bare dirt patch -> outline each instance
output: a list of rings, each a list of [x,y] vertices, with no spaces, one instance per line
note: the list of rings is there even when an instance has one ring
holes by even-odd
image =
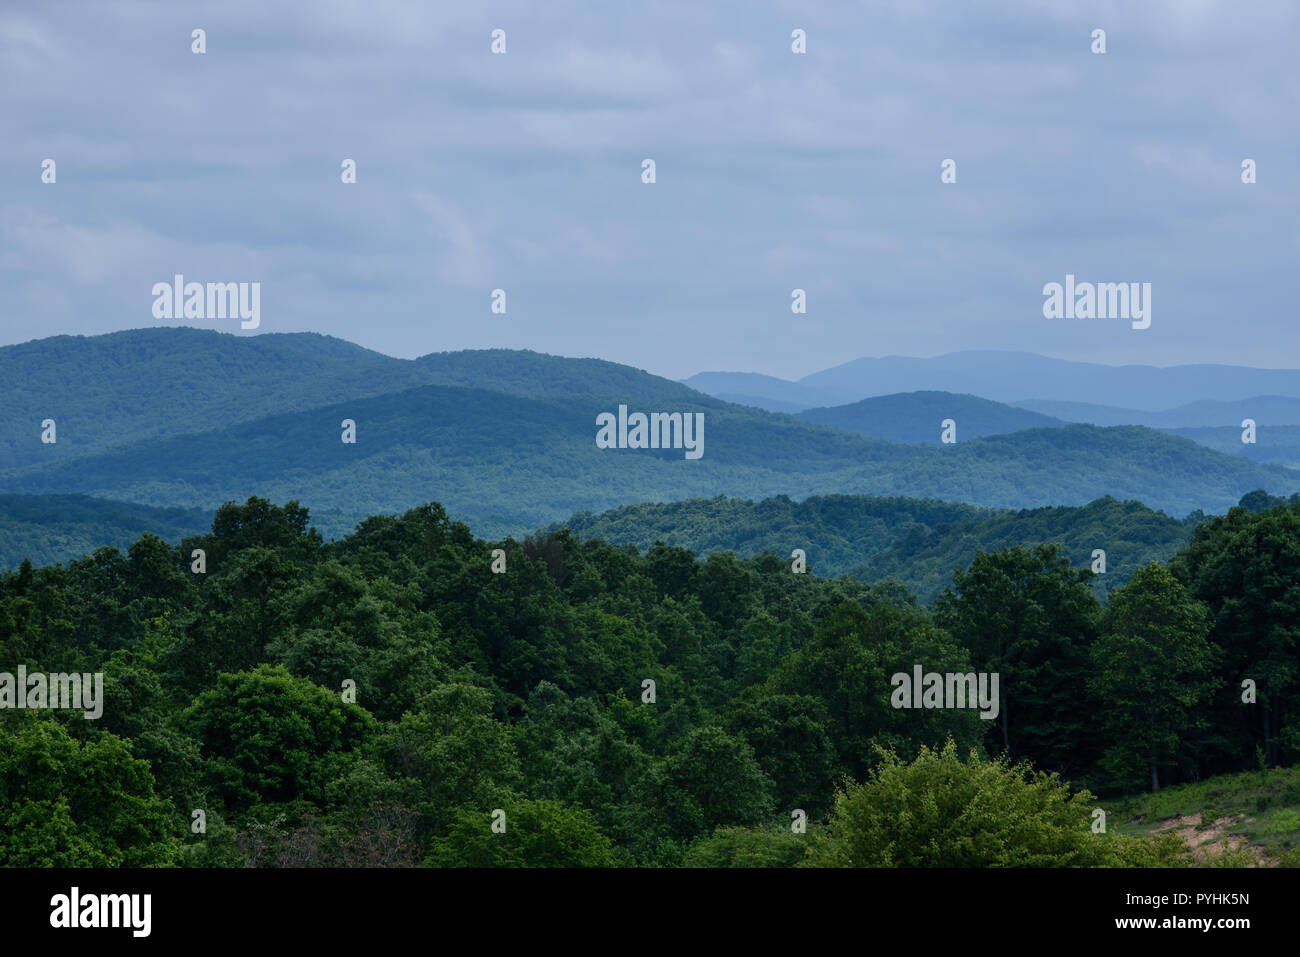
[[[1244,835],[1228,833],[1229,828],[1248,820],[1245,814],[1217,818],[1211,825],[1203,825],[1201,812],[1166,820],[1153,829],[1157,833],[1173,830],[1187,846],[1189,855],[1198,863],[1204,863],[1212,857],[1216,857],[1227,851],[1237,851],[1243,848],[1255,858],[1257,866],[1274,866],[1275,862],[1270,859],[1259,846],[1249,845]]]

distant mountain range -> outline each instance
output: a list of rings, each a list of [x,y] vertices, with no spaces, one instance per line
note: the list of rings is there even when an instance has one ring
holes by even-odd
[[[1300,468],[1300,395],[1251,393],[1268,387],[1300,389],[1300,372],[1205,365],[1161,368],[1145,366],[1113,367],[1056,360],[1020,353],[966,352],[930,359],[859,360],[836,369],[875,370],[871,376],[846,376],[854,384],[835,394],[835,383],[845,382],[835,369],[794,382],[752,373],[702,373],[684,382],[726,401],[795,415],[806,421],[827,424],[891,441],[927,444],[938,442],[940,421],[950,417],[958,423],[960,439],[1075,423],[1108,427],[1138,424],[1188,438],[1215,450],[1261,462]],[[995,399],[943,389],[910,389],[878,395],[872,389],[894,386],[901,382],[979,383],[990,394],[1010,396],[1035,387],[1050,395],[1078,393],[1080,375],[1110,389],[1120,382],[1130,399],[1156,401],[1167,387],[1169,399],[1193,391],[1193,382],[1232,398],[1200,399],[1156,410],[1058,398]],[[1255,443],[1242,443],[1243,421],[1255,422]],[[1008,379],[999,383],[984,364],[1003,369]],[[868,397],[849,402],[844,396],[867,391]],[[827,402],[827,395],[837,395],[843,402]]]
[[[718,495],[756,499],[841,494],[935,499],[1004,508],[1082,505],[1109,494],[1182,516],[1196,510],[1223,511],[1254,488],[1285,496],[1300,489],[1300,473],[1139,426],[1102,427],[1067,423],[1036,410],[998,404],[980,396],[921,392],[788,416],[726,401],[615,362],[503,350],[440,353],[413,360],[392,359],[337,339],[313,334],[234,336],[190,329],[144,329],[97,337],[60,337],[0,349],[0,494],[87,495],[143,506],[205,510],[253,495],[305,504],[326,535],[343,535],[361,517],[437,500],[485,537],[520,534],[579,512]],[[704,456],[690,461],[681,450],[597,448],[597,416],[622,406],[632,411],[704,413]],[[937,444],[940,420],[957,419],[957,444]],[[46,418],[58,425],[55,445],[39,441]],[[355,421],[356,444],[341,442],[343,420]],[[1223,436],[1204,437],[1231,450]]]
[[[841,406],[809,409],[795,413],[797,418],[895,442],[932,445],[941,442],[942,422],[953,420],[959,440],[1012,433],[1031,428],[1052,428],[1080,422],[1110,427],[1128,424],[1147,426],[1172,435],[1184,437],[1222,453],[1295,468],[1300,466],[1300,424],[1280,424],[1292,421],[1300,423],[1300,399],[1269,397],[1233,402],[1199,402],[1164,412],[1146,412],[1073,403],[1043,401],[1005,404],[973,396],[942,392],[914,392],[869,398]],[[1249,419],[1255,423],[1253,443],[1244,443],[1242,422]],[[1060,417],[1044,413],[1053,408]],[[1214,424],[1186,425],[1197,422]]]
[[[932,358],[888,357],[859,359],[791,381],[754,373],[704,372],[686,379],[685,384],[712,395],[727,394],[732,402],[746,398],[759,408],[773,402],[782,412],[845,404],[876,396],[919,391],[940,391],[969,394],[1005,403],[1025,404],[1025,400],[1047,400],[1157,412],[1203,401],[1228,402],[1262,396],[1300,399],[1300,370],[1275,370],[1208,364],[1161,367],[1138,365],[1112,366],[1050,358],[1028,353],[996,351],[962,351]],[[1064,418],[1060,410],[1034,405],[1033,410]],[[1181,425],[1227,424],[1197,421]],[[1109,421],[1096,424],[1145,424]],[[1277,424],[1300,424],[1299,420]]]

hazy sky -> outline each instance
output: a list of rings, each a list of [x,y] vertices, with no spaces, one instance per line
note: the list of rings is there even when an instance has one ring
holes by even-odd
[[[795,377],[863,355],[933,355],[960,349],[1012,349],[1111,363],[1225,362],[1300,367],[1300,333],[1290,285],[1300,273],[1300,69],[1296,55],[1300,4],[1249,0],[923,2],[418,2],[411,0],[4,3],[0,19],[0,343],[157,325],[151,287],[181,272],[188,280],[261,282],[261,332],[321,331],[400,357],[463,348],[507,347],[612,359],[676,378],[716,368]],[[1081,280],[1151,282],[1152,326],[1138,331],[1122,320],[1045,320],[1042,287],[1069,272]],[[808,315],[790,313],[793,288],[807,290]],[[507,315],[490,313],[491,289],[506,289]],[[1090,53],[1092,29],[1107,30],[1107,54]],[[357,160],[357,184],[339,182],[344,158]],[[1241,183],[1242,159],[1257,161],[1258,183]],[[957,184],[940,183],[940,163],[956,160]],[[206,29],[207,53],[191,53],[192,29]],[[657,183],[641,183],[642,159],[657,161]],[[807,54],[791,53],[793,29],[807,31]],[[491,54],[491,31],[506,30],[506,54]],[[57,161],[57,183],[40,182],[43,159]],[[239,334],[237,320],[193,321]]]

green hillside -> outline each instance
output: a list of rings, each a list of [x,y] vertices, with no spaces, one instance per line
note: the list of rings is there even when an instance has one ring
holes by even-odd
[[[430,383],[500,392],[518,396],[608,395],[622,397],[622,402],[695,402],[719,409],[723,403],[680,383],[621,364],[593,358],[567,358],[523,350],[494,349],[436,353],[414,360],[415,366],[427,375]]]
[[[590,396],[530,399],[485,391],[428,386],[377,398],[350,401],[300,413],[283,414],[214,431],[146,442],[60,464],[0,474],[1,487],[31,493],[82,492],[119,500],[213,508],[226,501],[262,494],[313,503],[326,534],[346,534],[360,513],[401,510],[434,494],[486,533],[521,532],[581,510],[612,507],[630,501],[701,495],[736,488],[743,494],[773,495],[808,485],[842,485],[845,472],[862,461],[902,462],[920,451],[700,396],[699,403],[679,403],[674,409],[705,412],[705,456],[686,460],[683,450],[603,450],[595,447],[596,414],[616,409],[621,399]],[[349,417],[357,423],[357,444],[342,444],[340,423]],[[332,524],[328,511],[347,516]]]
[[[0,468],[67,459],[146,438],[196,432],[264,417],[270,411],[304,410],[349,395],[379,395],[428,381],[414,364],[375,353],[340,339],[316,334],[270,334],[248,337],[187,328],[136,329],[96,337],[61,336],[0,348]],[[41,422],[49,417],[57,423],[57,443],[40,443]]]
[[[506,350],[437,353],[414,361],[393,358],[332,337],[311,333],[240,336],[184,327],[140,329],[93,337],[57,336],[0,349],[0,469],[64,460],[147,439],[208,431],[283,413],[308,410],[345,399],[372,397],[429,384],[480,387],[515,395],[609,394],[628,402],[695,400],[715,407],[722,404],[680,384],[614,363]],[[41,444],[41,422],[53,418],[57,425],[57,443]]]
[[[36,565],[60,563],[92,553],[99,547],[108,546],[124,550],[144,532],[150,532],[171,543],[200,532],[211,526],[210,510],[177,508],[159,508],[124,502],[102,500],[81,495],[28,495],[0,494],[0,569],[17,568],[26,558]]]
[[[583,511],[603,511],[628,503],[726,495],[749,498],[837,493],[936,499],[1011,508],[1084,503],[1107,494],[1123,499],[1141,499],[1170,514],[1225,510],[1254,488],[1285,495],[1300,487],[1296,472],[1210,451],[1188,440],[1137,427],[1105,429],[1080,425],[987,437],[936,449],[892,443],[706,398],[676,408],[705,412],[705,456],[686,460],[683,451],[598,449],[595,443],[597,413],[616,409],[618,397],[525,398],[478,390],[426,387],[265,418],[212,431],[154,440],[69,461],[0,473],[0,489],[29,493],[80,493],[145,504],[209,508],[255,494],[311,503],[327,536],[344,535],[362,513],[397,512],[434,494],[484,534],[520,533]],[[357,422],[357,444],[340,442],[342,420]]]
[[[598,514],[583,512],[550,527],[549,532],[566,527],[581,538],[596,538],[616,544],[632,544],[643,550],[658,542],[688,548],[700,555],[725,550],[745,557],[771,552],[785,559],[796,548],[804,549],[810,572],[833,577],[847,573],[869,557],[886,549],[902,534],[912,528],[930,529],[962,521],[975,521],[997,514],[994,510],[963,504],[930,500],[843,495],[813,496],[799,503],[783,495],[756,502],[722,496],[673,502],[629,505]]]
[[[783,496],[758,502],[724,498],[626,506],[601,514],[581,513],[547,530],[569,529],[576,535],[645,549],[656,542],[688,548],[699,554],[728,550],[744,558],[770,551],[785,560],[795,547],[805,550],[810,571],[832,577],[845,574],[871,582],[893,577],[926,602],[936,597],[951,580],[953,568],[969,565],[979,550],[992,551],[1017,545],[1058,544],[1076,567],[1090,567],[1096,547],[1106,551],[1106,572],[1093,579],[1094,586],[1103,594],[1124,583],[1136,569],[1154,560],[1166,560],[1189,540],[1199,516],[1180,521],[1135,501],[1120,502],[1108,496],[1081,507],[1055,507],[1016,511],[1003,511],[941,501],[839,495],[810,498],[798,504]]]
[[[992,551],[1022,545],[1057,544],[1076,567],[1091,568],[1095,548],[1105,551],[1106,571],[1092,579],[1095,589],[1104,594],[1124,584],[1137,569],[1153,561],[1165,561],[1189,541],[1200,518],[1199,514],[1180,521],[1135,501],[1120,502],[1108,496],[1081,507],[1051,507],[964,518],[939,527],[914,526],[885,549],[880,550],[850,569],[852,575],[868,581],[892,577],[904,583],[925,602],[937,597],[951,580],[953,568],[969,565],[979,551]]]
[[[1149,836],[1173,833],[1188,847],[1191,859],[1198,864],[1238,867],[1275,866],[1300,867],[1300,766],[1270,768],[1217,776],[1205,781],[1176,785],[1153,794],[1136,794],[1104,805],[1118,833]]]
[[[1168,433],[1190,439],[1204,446],[1227,454],[1240,456],[1254,461],[1273,463],[1293,468],[1300,465],[1300,425],[1267,425],[1262,423],[1257,425],[1255,443],[1245,443],[1241,441],[1243,429],[1237,425],[1214,427],[1164,429]]]
[[[925,451],[924,455],[897,469],[877,469],[862,477],[863,491],[881,495],[914,495],[1009,508],[1028,508],[1059,504],[1080,505],[1107,494],[1121,500],[1137,500],[1178,517],[1194,511],[1222,512],[1255,487],[1287,495],[1300,487],[1300,473],[1275,465],[1258,463],[1210,450],[1189,440],[1141,427],[1072,425],[1058,428],[1031,429],[1007,435],[989,436]]]

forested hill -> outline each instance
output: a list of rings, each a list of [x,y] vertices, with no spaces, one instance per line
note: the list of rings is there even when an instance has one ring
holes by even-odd
[[[90,493],[116,499],[164,505],[216,505],[257,492],[310,502],[320,512],[372,513],[404,510],[437,491],[457,514],[488,534],[520,533],[584,509],[613,507],[631,501],[713,493],[733,488],[747,494],[774,494],[803,485],[833,489],[852,483],[861,469],[876,469],[917,456],[921,450],[700,397],[701,403],[678,403],[676,411],[705,413],[703,457],[688,461],[683,450],[599,449],[594,442],[596,415],[617,408],[620,396],[526,397],[475,389],[426,386],[412,390],[273,416],[217,430],[136,443],[69,461],[0,474],[0,489],[33,493]],[[340,422],[356,423],[356,443],[341,443]],[[327,530],[336,537],[351,530],[355,517]]]
[[[966,518],[938,527],[912,526],[889,546],[848,569],[852,575],[865,580],[896,578],[926,602],[937,597],[950,582],[955,568],[969,566],[979,551],[995,551],[1019,545],[1056,544],[1075,566],[1091,568],[1104,557],[1104,570],[1091,580],[1095,589],[1103,595],[1126,583],[1137,570],[1153,561],[1166,561],[1188,542],[1204,517],[1197,512],[1180,521],[1135,501],[1120,502],[1108,496],[1081,507],[1056,507],[1002,512],[988,516]]]
[[[894,577],[927,602],[937,594],[955,566],[968,564],[978,549],[991,550],[1016,544],[1060,543],[1075,564],[1091,565],[1093,548],[1107,549],[1108,571],[1093,581],[1102,593],[1123,582],[1143,562],[1165,558],[1186,541],[1199,515],[1182,522],[1134,502],[1120,503],[1108,497],[1085,506],[1012,512],[934,500],[835,495],[813,496],[800,503],[781,496],[756,502],[723,497],[631,505],[598,514],[582,512],[545,530],[571,529],[575,535],[645,548],[658,541],[687,548],[701,556],[720,550],[748,557],[768,551],[787,558],[795,547],[804,549],[811,573],[832,577],[848,573],[867,581]],[[25,558],[38,565],[65,562],[109,545],[124,550],[146,530],[173,544],[210,526],[211,513],[195,509],[166,509],[76,495],[0,495],[0,569],[18,567]],[[347,522],[347,515],[329,515],[330,526]],[[1255,503],[1262,492],[1243,500]]]
[[[756,501],[724,497],[629,505],[601,513],[583,512],[548,527],[547,533],[566,528],[581,538],[596,538],[616,544],[633,544],[643,551],[656,542],[685,547],[702,556],[715,551],[729,551],[745,557],[768,551],[784,557],[795,547],[806,550],[809,565],[817,574],[836,576],[880,551],[911,526],[931,528],[999,514],[998,510],[936,500],[845,495],[811,496],[799,503],[784,495]]]
[[[1136,427],[1104,429],[1080,425],[994,436],[933,448],[892,443],[734,406],[708,412],[705,456],[692,462],[675,453],[598,449],[592,440],[594,415],[609,403],[596,397],[529,399],[482,391],[431,387],[268,418],[211,432],[149,441],[44,467],[0,473],[0,490],[25,493],[84,494],[167,507],[208,508],[261,491],[313,503],[330,538],[345,534],[366,513],[397,512],[436,490],[456,515],[488,535],[518,534],[584,511],[603,511],[631,503],[724,495],[757,499],[783,494],[869,494],[890,498],[931,498],[1001,507],[1081,505],[1108,494],[1120,500],[1136,499],[1174,515],[1224,511],[1255,487],[1289,495],[1300,483],[1296,472],[1213,452],[1187,440]],[[339,423],[349,417],[357,423],[357,444],[339,443]]]
[[[36,565],[56,564],[91,554],[101,547],[112,547],[124,551],[146,531],[174,544],[185,537],[201,533],[210,527],[213,512],[204,509],[160,508],[81,495],[42,495],[0,494],[0,570],[17,568],[25,559]]]
[[[428,381],[413,363],[397,360],[332,337],[315,334],[275,334],[239,336],[189,328],[133,329],[100,336],[59,336],[0,348],[0,464],[3,468],[74,457],[143,439],[202,431],[266,416],[268,412],[303,410],[352,395],[378,395]],[[53,446],[32,441],[34,430],[47,417],[56,420],[60,435]]]
[[[0,348],[0,469],[78,456],[147,439],[208,431],[281,413],[303,411],[351,398],[367,398],[425,385],[472,386],[513,395],[619,394],[627,402],[693,402],[717,408],[723,403],[680,384],[623,365],[592,359],[571,359],[525,351],[489,350],[430,354],[414,361],[390,357],[337,338],[314,333],[234,335],[185,327],[137,329],[98,336],[59,336]],[[49,417],[59,423],[58,443],[45,446],[37,440],[40,422]]]
[[[945,419],[956,423],[958,440],[1031,429],[1061,426],[1066,422],[1051,416],[969,395],[938,391],[920,391],[869,398],[852,404],[811,409],[797,413],[797,417],[806,421],[832,426],[896,442],[927,444],[940,444]]]
[[[757,502],[723,497],[627,506],[600,514],[581,513],[547,530],[567,528],[580,537],[635,545],[643,551],[656,542],[685,547],[700,555],[726,550],[745,557],[770,552],[789,562],[792,549],[804,549],[810,571],[830,577],[847,574],[868,582],[893,578],[928,602],[948,584],[955,567],[969,565],[979,550],[992,551],[1016,545],[1058,544],[1076,566],[1091,567],[1095,548],[1106,552],[1106,571],[1093,580],[1102,594],[1125,582],[1136,569],[1154,560],[1166,560],[1190,539],[1200,514],[1181,521],[1135,501],[1121,502],[1107,496],[1082,507],[1054,507],[1017,511],[994,510],[932,500],[817,495],[799,503],[782,496]]]
[[[1058,543],[1077,566],[1090,566],[1094,548],[1106,550],[1107,570],[1092,581],[1101,594],[1123,583],[1143,563],[1167,558],[1188,540],[1200,514],[1179,521],[1136,502],[1122,503],[1108,497],[1083,506],[1007,511],[934,500],[833,495],[814,496],[798,503],[784,496],[755,501],[722,497],[630,505],[602,513],[581,512],[544,530],[542,535],[567,528],[582,539],[592,538],[646,549],[657,542],[684,547],[702,557],[725,550],[746,558],[770,551],[788,561],[794,548],[804,549],[810,573],[832,577],[848,574],[868,582],[893,578],[927,602],[940,592],[956,566],[969,564],[979,550],[989,551],[1020,544]],[[26,558],[37,564],[67,562],[109,545],[124,550],[146,530],[174,544],[209,527],[212,513],[185,509],[163,509],[83,496],[0,495],[0,569],[17,567]],[[1284,502],[1256,491],[1242,502],[1256,508]],[[340,524],[346,517],[336,514],[329,523]]]

